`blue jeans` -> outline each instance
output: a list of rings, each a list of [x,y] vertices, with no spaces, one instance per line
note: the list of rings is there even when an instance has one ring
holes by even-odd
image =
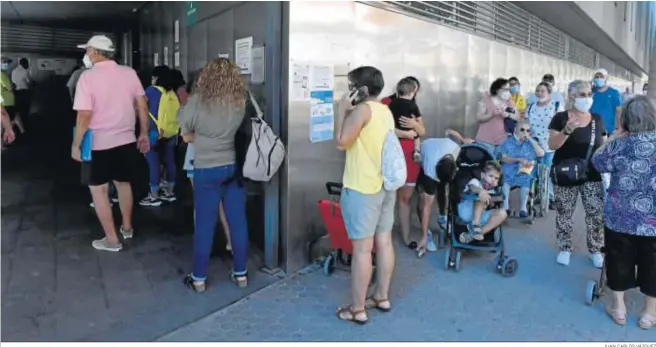
[[[542,164],[546,166],[548,170],[546,171],[550,173],[550,168],[551,168],[554,155],[554,152],[545,152],[545,154],[542,160]],[[553,184],[551,179],[550,176],[543,178],[548,180],[548,186],[549,200],[553,200],[555,199],[554,194]]]
[[[147,162],[149,167],[149,178],[150,192],[153,193],[158,191],[160,187],[161,172],[160,167],[160,152],[163,151],[164,159],[167,175],[167,180],[171,189],[173,188],[176,180],[175,152],[177,141],[177,137],[176,136],[166,139],[160,139],[155,146],[151,147],[150,151],[146,155]]]
[[[234,267],[233,271],[235,276],[245,276],[247,271],[248,231],[246,216],[246,194],[245,189],[235,182],[223,184],[234,175],[235,168],[233,164],[211,168],[195,168],[193,177],[194,187],[195,223],[194,244],[193,248],[194,256],[192,278],[197,281],[204,281],[207,276],[207,268],[212,247],[216,224],[219,217],[219,204],[222,200],[229,228],[234,258]]]

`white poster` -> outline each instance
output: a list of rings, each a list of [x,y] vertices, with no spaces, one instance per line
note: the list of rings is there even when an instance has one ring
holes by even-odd
[[[305,64],[293,62],[291,72],[292,73],[291,80],[292,80],[291,87],[291,99],[294,101],[308,101],[310,96],[309,93],[309,76],[310,68],[308,64]]]
[[[175,43],[179,43],[179,20],[176,20],[174,23],[174,41]]]
[[[264,83],[265,79],[265,47],[256,47],[252,49],[251,78],[251,83],[259,84]]]
[[[310,87],[311,90],[334,90],[334,66],[330,65],[312,65],[310,73],[311,78]]]
[[[174,67],[176,67],[176,68],[180,66],[180,54],[179,52],[175,52],[174,55]]]
[[[224,58],[229,59],[229,54],[227,53],[219,53],[218,56],[218,58]]]
[[[158,53],[154,53],[153,61],[153,65],[155,66],[159,66],[159,55]]]
[[[169,65],[168,56],[168,47],[165,46],[164,49],[163,55],[163,59],[164,65],[168,66]]]
[[[243,38],[235,40],[235,62],[239,69],[242,74],[251,74],[252,54],[253,36],[250,37]]]

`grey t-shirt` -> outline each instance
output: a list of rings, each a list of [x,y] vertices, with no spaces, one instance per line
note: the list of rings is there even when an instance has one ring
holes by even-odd
[[[235,135],[242,123],[244,115],[245,104],[224,106],[219,102],[203,102],[197,94],[190,96],[186,104],[179,110],[178,119],[181,129],[181,134],[195,133],[193,143],[195,151],[194,168],[209,168],[228,165],[235,163],[235,148],[234,141]]]

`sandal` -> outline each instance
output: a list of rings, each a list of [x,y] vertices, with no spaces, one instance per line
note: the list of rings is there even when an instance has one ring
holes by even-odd
[[[246,288],[248,284],[247,282],[248,280],[247,275],[235,275],[235,273],[231,271],[230,276],[231,281],[235,284],[240,288]]]
[[[184,285],[198,293],[203,293],[206,289],[206,285],[205,281],[199,282],[201,281],[194,281],[191,274],[187,274],[183,280]]]
[[[605,309],[606,314],[613,320],[615,324],[622,326],[626,326],[626,312],[618,311],[620,310],[611,309],[608,305]]]
[[[356,311],[352,310],[352,306],[350,305],[345,307],[341,308],[338,309],[336,314],[338,318],[338,319],[354,323],[360,325],[364,325],[368,322],[368,318],[366,315],[366,310],[362,310]],[[361,314],[365,314],[366,319],[360,320],[362,319],[357,319],[356,317]],[[343,317],[346,312],[350,315],[350,318]]]
[[[391,306],[391,302],[387,299],[376,299],[373,295],[369,297],[368,297],[365,302],[365,307],[368,308],[374,308],[379,311],[385,313],[386,313],[390,312],[392,308]],[[383,304],[386,303],[390,305],[388,308],[380,305]]]
[[[656,327],[656,316],[653,316],[649,314],[645,314],[643,315],[642,315],[639,321],[639,327],[646,330]]]

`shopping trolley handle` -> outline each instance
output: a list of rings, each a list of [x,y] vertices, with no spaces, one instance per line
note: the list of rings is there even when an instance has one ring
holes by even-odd
[[[341,196],[341,192],[343,187],[342,183],[331,182],[327,182],[326,184],[326,188],[329,195],[334,196]]]

